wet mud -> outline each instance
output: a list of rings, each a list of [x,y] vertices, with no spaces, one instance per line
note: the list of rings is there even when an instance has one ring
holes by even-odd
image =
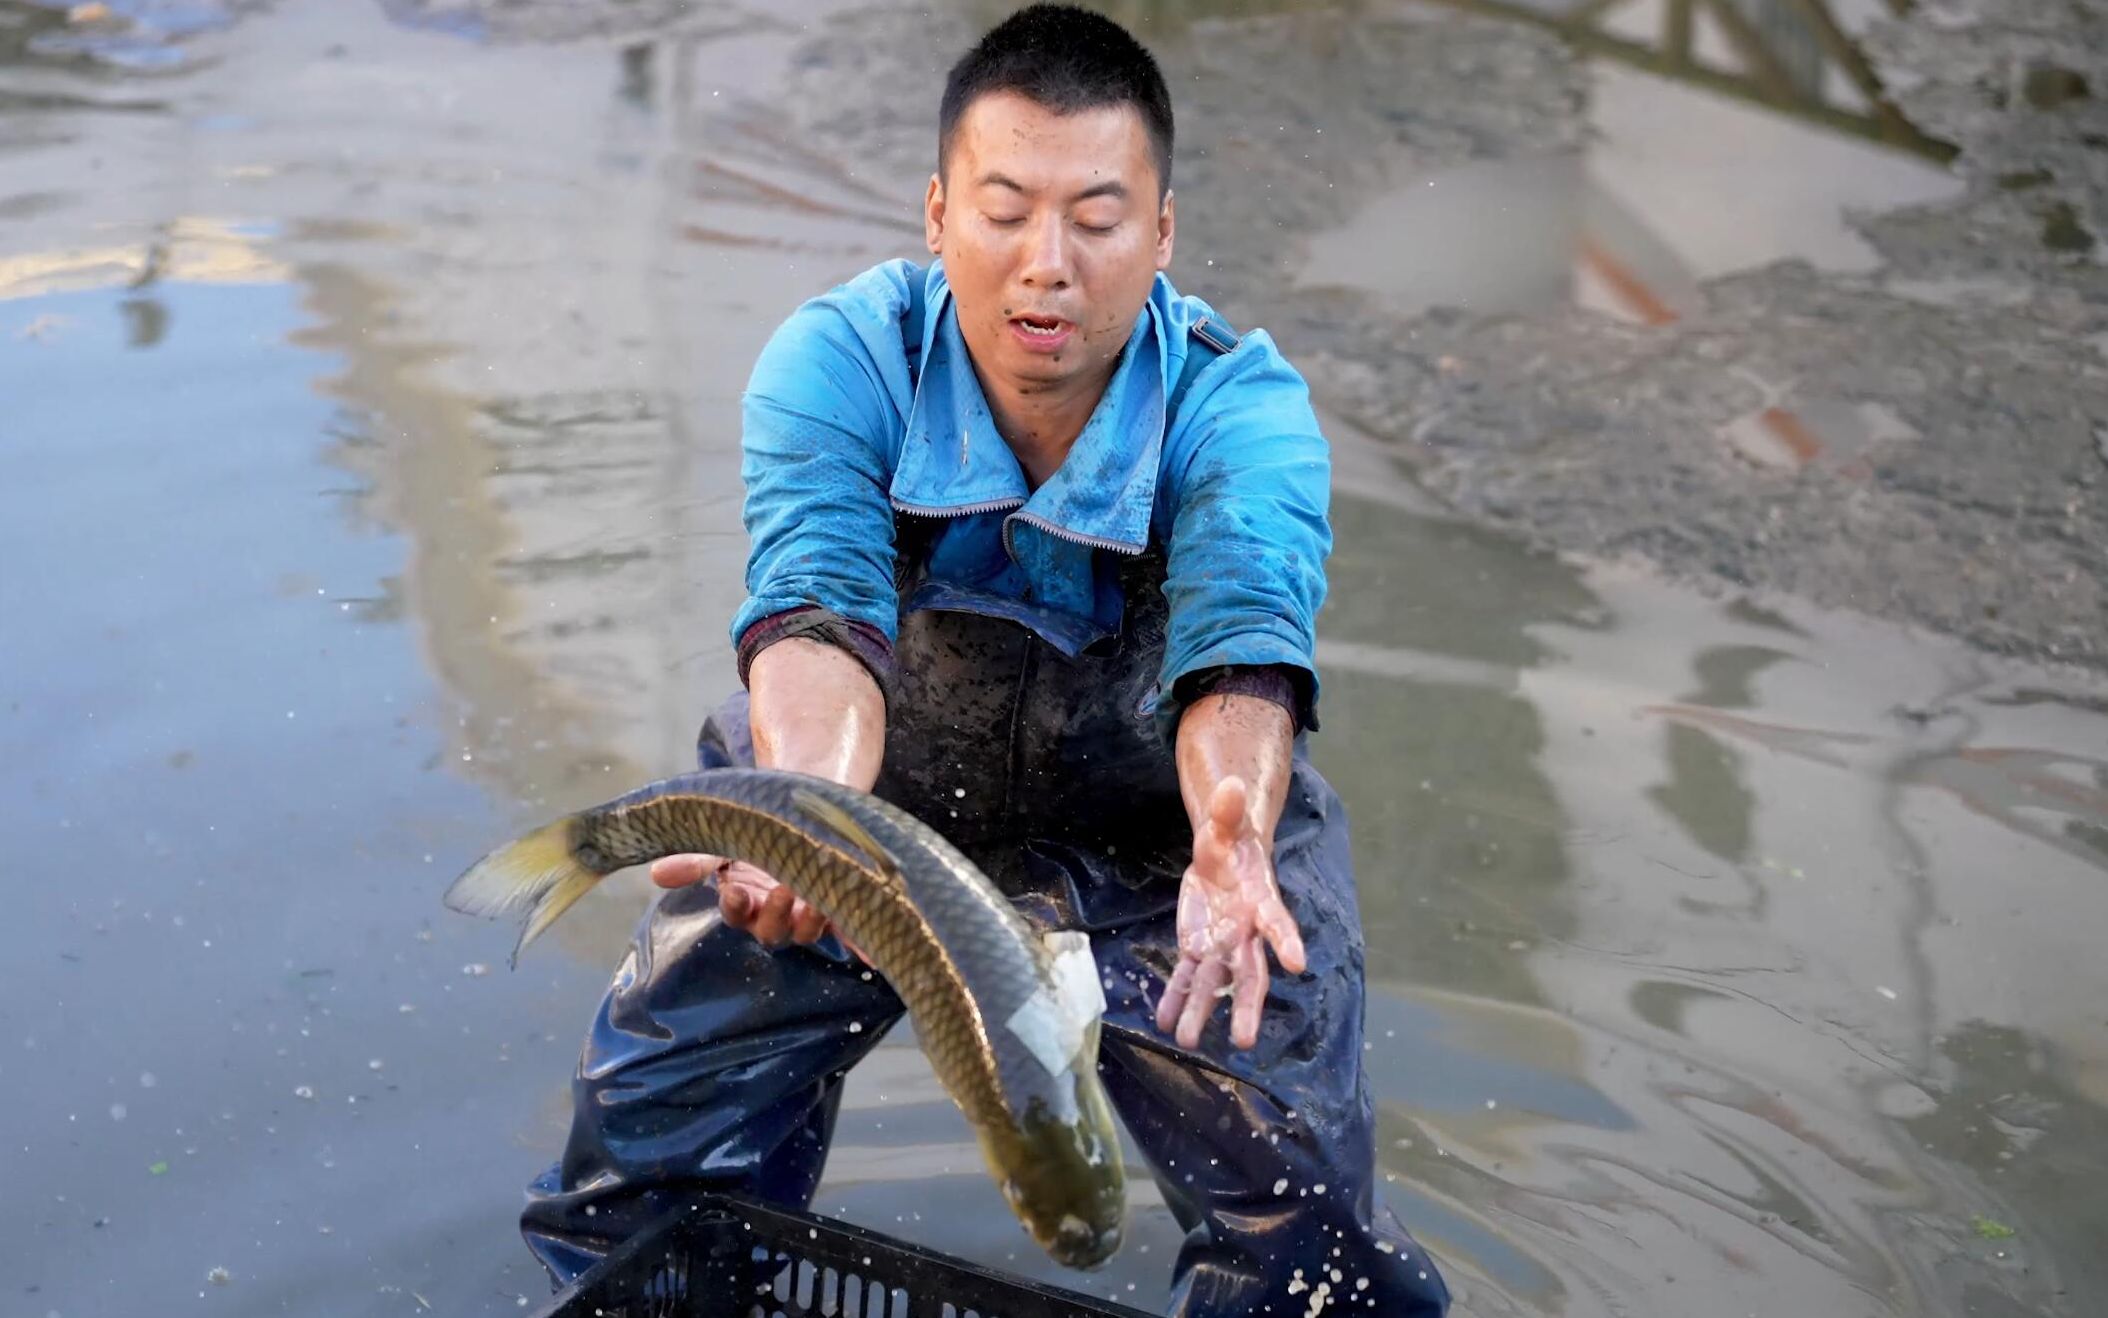
[[[2103,14],[2079,4],[1920,6],[1906,19],[1874,13],[1827,58],[1806,59],[1805,90],[1770,93],[1754,78],[1652,76],[1488,4],[1329,5],[1291,16],[1196,19],[1129,5],[1161,39],[1181,107],[1179,276],[1242,322],[1273,330],[1335,407],[1396,447],[1424,485],[1458,510],[1551,549],[1638,558],[1699,588],[1774,590],[1955,635],[1995,651],[2108,668],[2108,467],[2099,454],[2108,414],[2108,334],[2093,236],[2108,180]],[[925,31],[873,10],[818,36],[789,112],[812,139],[901,172],[929,168],[918,95]],[[1662,59],[1646,40],[1664,7],[1628,2],[1625,35],[1597,40]],[[1882,92],[1851,113],[1844,66]],[[1757,7],[1806,42],[1794,4]],[[971,37],[963,14],[939,48]]]

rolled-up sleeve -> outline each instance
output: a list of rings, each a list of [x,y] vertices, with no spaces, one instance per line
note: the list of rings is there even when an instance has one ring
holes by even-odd
[[[1187,679],[1222,666],[1278,666],[1296,687],[1297,725],[1314,729],[1318,691],[1314,625],[1326,593],[1325,564],[1333,545],[1329,521],[1330,457],[1304,382],[1261,330],[1252,332],[1232,355],[1214,363],[1196,379],[1167,456],[1174,465],[1166,488],[1169,510],[1167,596],[1171,612],[1161,682],[1166,714],[1174,717],[1192,685]]]
[[[747,598],[734,617],[730,631],[735,646],[753,624],[787,610],[815,606],[877,630],[889,644],[897,638],[898,609],[893,576],[894,521],[889,498],[891,457],[886,436],[898,428],[882,379],[864,342],[840,311],[820,300],[800,308],[777,331],[758,358],[743,399],[742,475],[745,486],[743,521],[751,543],[746,574]]]

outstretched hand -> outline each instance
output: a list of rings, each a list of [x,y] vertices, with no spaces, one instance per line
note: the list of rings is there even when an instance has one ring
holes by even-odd
[[[1255,1046],[1270,978],[1265,948],[1270,945],[1285,971],[1298,974],[1306,968],[1305,953],[1297,925],[1282,902],[1274,875],[1270,847],[1260,838],[1247,810],[1247,785],[1235,776],[1217,783],[1194,839],[1193,859],[1183,877],[1177,916],[1179,960],[1156,1011],[1157,1026],[1185,1049],[1195,1048],[1220,996],[1231,996],[1231,1043],[1239,1049]]]
[[[713,881],[718,889],[720,913],[726,925],[749,932],[764,945],[774,948],[790,943],[813,944],[832,931],[852,954],[868,962],[868,958],[816,908],[752,864],[707,854],[681,854],[655,860],[648,871],[653,882],[664,889],[682,888],[703,881]]]

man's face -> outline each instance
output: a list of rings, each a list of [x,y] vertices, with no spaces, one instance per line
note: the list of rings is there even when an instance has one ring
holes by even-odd
[[[1158,272],[1169,265],[1174,230],[1171,200],[1160,193],[1149,137],[1138,110],[1126,105],[1059,115],[1016,93],[998,93],[973,101],[958,123],[943,177],[932,177],[926,203],[927,242],[944,263],[964,339],[982,378],[1028,392],[1052,390],[1099,375],[1124,347]]]

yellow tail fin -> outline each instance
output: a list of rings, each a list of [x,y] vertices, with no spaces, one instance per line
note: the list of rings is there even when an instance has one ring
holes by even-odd
[[[510,960],[515,967],[521,951],[603,877],[578,862],[571,849],[572,821],[568,817],[538,829],[484,857],[456,880],[444,896],[445,905],[459,912],[496,919],[525,912],[528,917]]]

